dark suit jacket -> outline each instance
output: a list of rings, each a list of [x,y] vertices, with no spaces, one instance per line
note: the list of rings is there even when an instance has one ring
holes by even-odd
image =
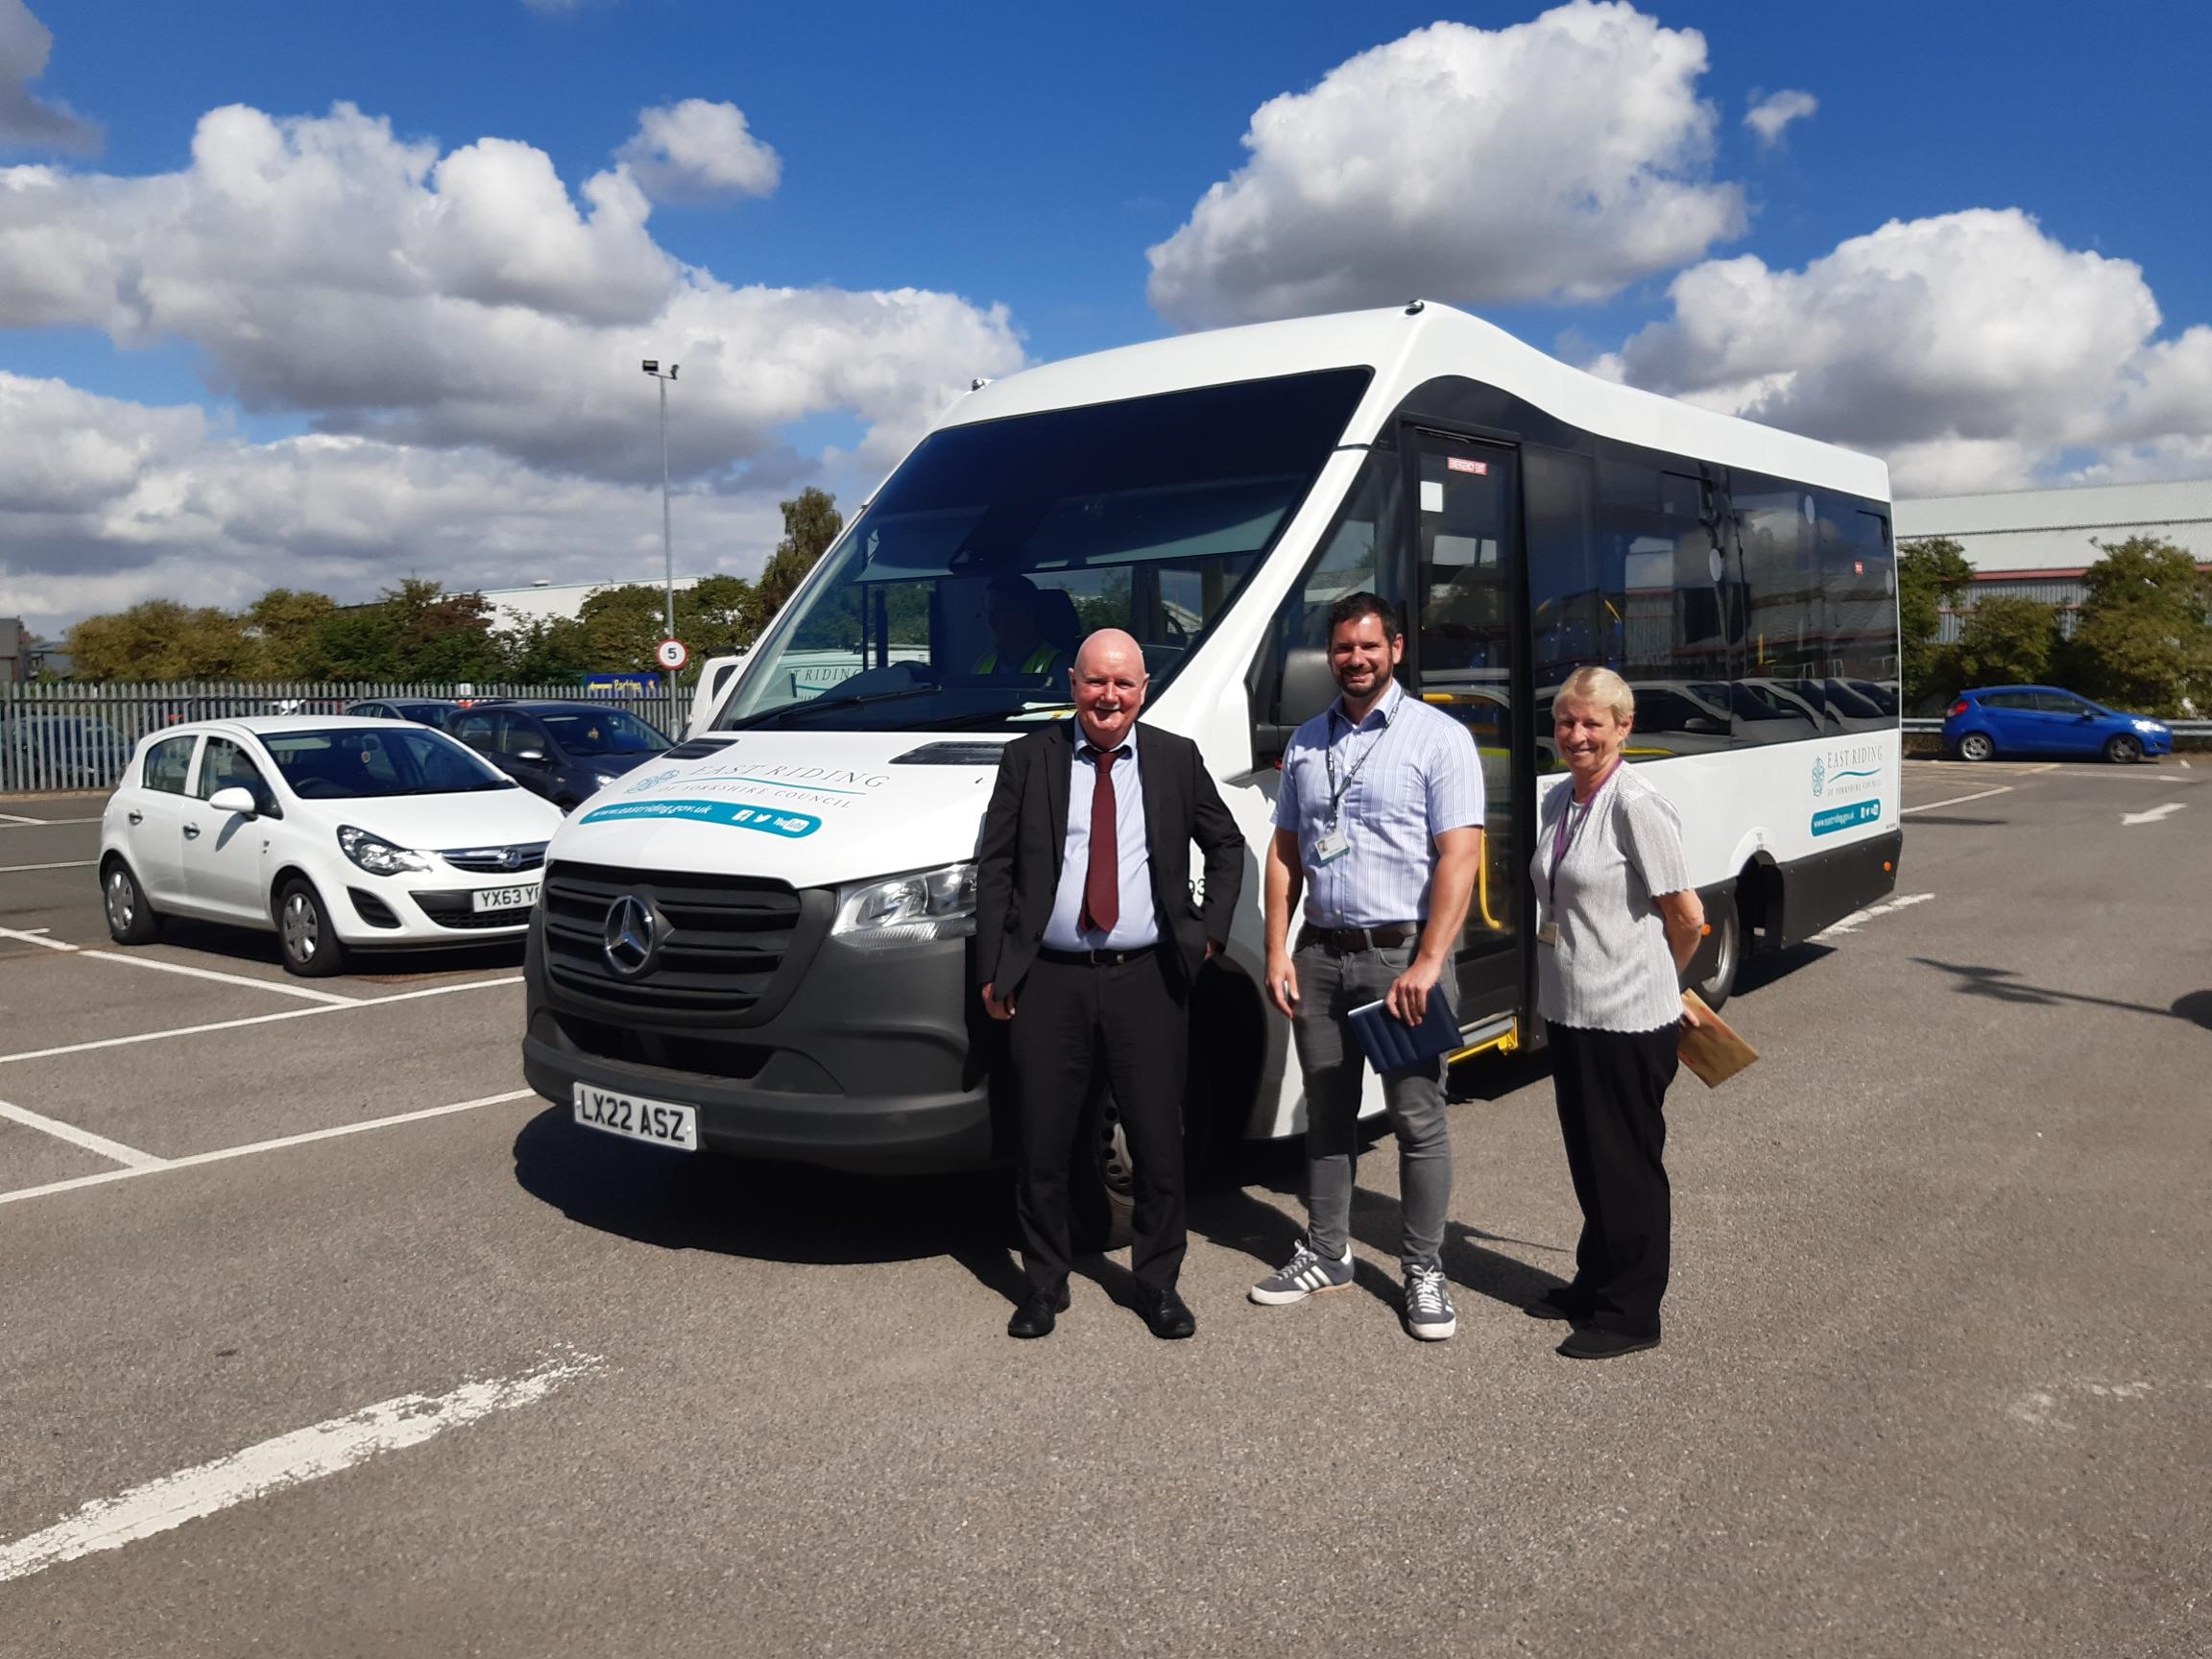
[[[978,849],[976,984],[995,985],[999,997],[1011,996],[1033,965],[1053,907],[1067,839],[1070,774],[1080,724],[1071,717],[1024,735],[1006,746],[984,820]],[[1225,941],[1241,885],[1244,840],[1190,739],[1138,723],[1136,730],[1154,905],[1170,966],[1186,988],[1194,982],[1210,940]],[[1203,913],[1190,899],[1190,848],[1194,839],[1204,853],[1205,895]]]

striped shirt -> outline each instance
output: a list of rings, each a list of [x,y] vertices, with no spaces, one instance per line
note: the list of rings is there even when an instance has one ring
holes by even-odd
[[[1297,834],[1306,883],[1303,913],[1308,924],[1324,927],[1370,927],[1427,919],[1437,834],[1484,824],[1483,774],[1472,735],[1460,722],[1410,696],[1395,680],[1381,703],[1355,728],[1338,702],[1298,729],[1284,756],[1274,824]],[[1334,825],[1345,830],[1350,846],[1340,856],[1321,862],[1317,846]]]
[[[1572,779],[1561,779],[1540,803],[1531,870],[1540,925],[1557,925],[1557,944],[1538,947],[1538,1008],[1547,1021],[1575,1028],[1647,1033],[1674,1025],[1681,1014],[1677,974],[1655,897],[1691,888],[1676,808],[1632,767],[1618,763],[1587,811],[1575,809],[1572,839],[1552,879],[1552,850],[1572,800]]]

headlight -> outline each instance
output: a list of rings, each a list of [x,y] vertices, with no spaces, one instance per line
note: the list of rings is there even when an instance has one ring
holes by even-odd
[[[854,945],[871,948],[968,936],[974,929],[976,866],[969,862],[841,890],[833,934],[848,936]]]
[[[358,866],[373,875],[389,876],[407,871],[427,871],[433,867],[424,855],[394,845],[355,827],[342,826],[337,832],[338,841],[346,855]]]
[[[2152,734],[2161,734],[2167,731],[2167,727],[2161,722],[2146,719],[2137,719],[2132,722],[2135,730],[2141,733]]]

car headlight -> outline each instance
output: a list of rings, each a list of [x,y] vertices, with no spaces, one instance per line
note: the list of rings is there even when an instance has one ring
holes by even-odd
[[[373,875],[390,876],[408,871],[427,871],[433,867],[423,854],[392,844],[369,832],[350,826],[341,826],[337,832],[338,841],[346,855],[355,864]]]
[[[921,873],[842,889],[832,934],[847,936],[853,944],[868,948],[965,937],[974,929],[976,866],[969,861]]]
[[[2155,720],[2136,719],[2132,723],[2136,731],[2150,734],[2163,734],[2168,729],[2164,724]]]
[[[603,789],[613,785],[619,780],[620,774],[592,773],[592,780],[596,788]]]

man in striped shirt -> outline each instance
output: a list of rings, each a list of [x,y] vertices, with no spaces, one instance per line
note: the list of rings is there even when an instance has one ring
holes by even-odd
[[[1394,610],[1375,593],[1358,592],[1338,600],[1330,611],[1330,661],[1341,694],[1330,709],[1300,727],[1286,753],[1265,874],[1268,996],[1292,1023],[1306,1090],[1310,1227],[1291,1261],[1250,1291],[1253,1302],[1280,1306],[1352,1285],[1349,1220],[1364,1059],[1347,1014],[1379,998],[1408,1025],[1423,1022],[1433,987],[1456,1009],[1455,952],[1481,857],[1484,799],[1479,755],[1465,726],[1407,693],[1394,677],[1406,643]],[[1411,1334],[1431,1341],[1452,1336],[1456,1321],[1439,1259],[1452,1184],[1443,1058],[1388,1072],[1382,1080],[1386,1111],[1400,1145],[1406,1324]],[[1304,924],[1292,943],[1287,923],[1303,890]]]

